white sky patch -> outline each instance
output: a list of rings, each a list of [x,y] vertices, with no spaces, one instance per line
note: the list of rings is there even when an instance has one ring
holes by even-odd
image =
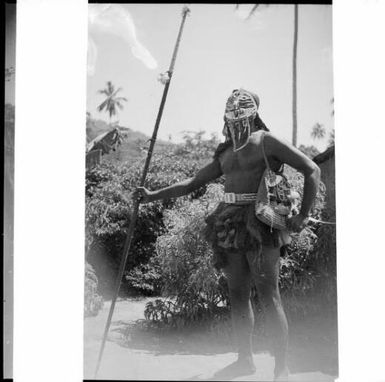
[[[333,61],[333,54],[332,47],[330,46],[328,46],[321,49],[321,57],[323,64],[328,65],[326,66],[332,67]]]
[[[264,22],[261,18],[257,18],[254,20],[250,20],[251,23],[252,21],[252,25],[250,29],[253,31],[258,31],[262,30],[266,28],[266,22]],[[257,15],[255,15],[251,17],[255,17]]]
[[[89,5],[89,12],[88,16],[89,24],[89,32],[91,35],[93,31],[97,31],[114,35],[123,39],[130,45],[132,55],[141,61],[149,69],[156,69],[158,65],[155,59],[149,51],[137,38],[135,25],[131,16],[124,8],[119,5],[113,5],[105,4],[101,5],[95,4],[93,5]],[[87,70],[88,74],[92,76],[95,72],[96,61],[97,57],[97,47],[93,39],[89,37],[88,57]]]
[[[87,73],[89,76],[93,76],[95,74],[95,70],[97,57],[97,49],[96,45],[94,41],[91,37],[88,38],[87,57]]]

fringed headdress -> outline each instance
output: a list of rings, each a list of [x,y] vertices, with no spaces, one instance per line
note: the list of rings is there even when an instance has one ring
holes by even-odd
[[[246,146],[249,141],[251,132],[251,125],[258,114],[259,100],[258,96],[243,89],[237,89],[232,92],[226,103],[225,114],[224,116],[225,124],[223,131],[224,136],[225,135],[227,140],[231,140],[233,144],[233,151],[235,152],[240,150]]]

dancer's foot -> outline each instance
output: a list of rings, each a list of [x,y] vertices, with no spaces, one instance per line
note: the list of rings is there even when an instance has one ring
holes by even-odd
[[[289,381],[289,371],[287,367],[284,367],[279,370],[275,370],[274,373],[274,381],[277,382]]]
[[[252,357],[237,358],[239,359],[214,374],[214,379],[231,379],[239,376],[243,376],[247,375],[254,374],[256,370]]]

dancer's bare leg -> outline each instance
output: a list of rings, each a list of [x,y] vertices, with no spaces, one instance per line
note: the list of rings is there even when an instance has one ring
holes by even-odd
[[[251,275],[248,262],[245,256],[239,253],[235,253],[228,256],[228,264],[224,271],[226,276],[229,289],[231,308],[231,313],[234,332],[238,348],[238,360],[234,365],[233,369],[238,368],[240,372],[244,371],[244,374],[253,373],[255,370],[252,354],[252,334],[254,323],[254,316],[250,301],[251,285]]]
[[[284,377],[288,375],[287,361],[288,341],[288,325],[285,313],[283,308],[279,290],[279,269],[280,249],[271,247],[263,249],[262,257],[260,262],[257,261],[255,255],[251,252],[247,254],[253,279],[254,279],[257,287],[259,297],[265,309],[266,317],[266,322],[267,328],[272,340],[273,348],[273,354],[275,358],[275,368],[274,372],[275,378]]]

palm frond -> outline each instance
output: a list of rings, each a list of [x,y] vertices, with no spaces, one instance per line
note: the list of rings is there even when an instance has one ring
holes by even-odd
[[[251,18],[256,11],[260,4],[255,4],[251,10],[249,14],[246,19],[247,20]]]
[[[118,107],[121,111],[124,107],[123,102],[129,101],[124,97],[116,97],[117,93],[123,89],[120,87],[116,89],[115,88],[111,81],[107,81],[107,87],[97,92],[104,95],[108,97],[96,108],[100,112],[105,110],[109,115],[110,119],[111,117],[117,114],[117,109]]]
[[[325,136],[326,132],[325,128],[322,124],[316,123],[313,127],[311,133],[311,137],[314,139],[323,139]]]
[[[109,94],[113,94],[115,89],[114,86],[111,81],[109,81],[107,82],[107,86],[109,93]]]
[[[104,101],[97,107],[98,112],[99,111],[103,111],[105,108],[109,108],[107,107],[108,103],[108,99]]]
[[[121,88],[119,88],[113,92],[112,97],[116,96],[117,93],[123,89]]]

